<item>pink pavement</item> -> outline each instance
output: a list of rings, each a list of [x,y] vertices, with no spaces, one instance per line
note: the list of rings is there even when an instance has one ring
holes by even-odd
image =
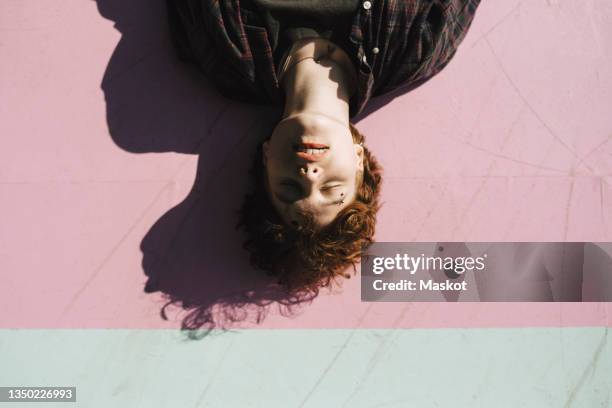
[[[5,312],[0,320],[1,328],[169,328],[200,325],[212,316],[234,317],[239,328],[394,328],[596,326],[612,326],[612,303],[361,303],[357,275],[330,293],[325,289],[315,300],[279,310],[280,297],[250,268],[235,223],[255,142],[278,112],[275,107],[253,106],[231,101],[216,93],[208,81],[174,59],[167,35],[163,1],[4,0],[0,5],[0,133],[3,147],[0,151],[0,306]],[[482,2],[470,31],[452,62],[433,80],[360,118],[357,124],[386,170],[377,229],[376,241],[611,241],[612,233],[612,4],[600,1],[571,2],[503,0]],[[162,306],[169,300],[175,301],[161,317]],[[248,300],[235,294],[239,291],[250,290]]]

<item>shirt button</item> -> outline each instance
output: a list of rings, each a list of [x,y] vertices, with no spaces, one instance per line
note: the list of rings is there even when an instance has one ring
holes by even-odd
[[[371,7],[371,2],[369,1],[364,1],[363,6],[364,9],[369,10]]]
[[[374,47],[372,50],[373,54],[377,54],[379,53],[379,49],[378,47]]]

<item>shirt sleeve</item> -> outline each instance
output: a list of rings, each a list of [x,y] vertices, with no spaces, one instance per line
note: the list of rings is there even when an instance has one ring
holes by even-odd
[[[173,0],[166,0],[166,4],[168,17],[168,26],[171,40],[174,46],[175,51],[179,59],[196,64],[208,75],[213,71],[215,62],[218,60],[217,52],[212,40],[211,35],[206,29],[206,25],[202,24],[200,20],[202,19],[204,15],[201,2],[197,1]]]
[[[405,38],[406,45],[403,51],[392,65],[391,73],[380,89],[375,94],[380,95],[401,88],[406,92],[423,84],[441,71],[450,62],[467,33],[473,19],[477,7],[481,0],[436,0],[436,1],[420,1],[416,14],[412,16],[409,29]]]

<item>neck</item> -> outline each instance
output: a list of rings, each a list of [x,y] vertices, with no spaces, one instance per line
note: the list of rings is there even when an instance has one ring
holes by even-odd
[[[300,61],[283,77],[283,86],[285,93],[285,104],[283,118],[307,112],[324,114],[347,125],[349,121],[350,79],[348,75],[338,62],[326,58],[317,63],[311,58]]]

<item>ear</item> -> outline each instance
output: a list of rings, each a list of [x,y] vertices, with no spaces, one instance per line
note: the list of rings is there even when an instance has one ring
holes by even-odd
[[[364,148],[363,145],[354,143],[354,145],[356,157],[357,157],[357,167],[361,169],[363,169],[364,152]]]
[[[262,148],[262,161],[264,166],[267,165],[268,156],[269,148],[269,141],[267,140],[263,143]]]

